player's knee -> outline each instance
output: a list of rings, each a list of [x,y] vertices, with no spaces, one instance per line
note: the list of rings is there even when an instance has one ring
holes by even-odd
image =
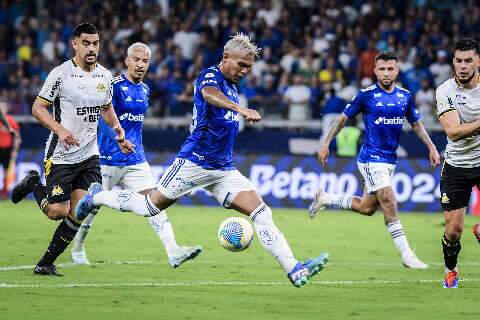
[[[451,240],[458,239],[459,239],[463,231],[463,224],[459,223],[451,222],[452,223],[447,223],[445,230],[445,233],[448,239],[453,239]]]
[[[68,211],[64,211],[56,209],[49,209],[46,213],[49,219],[54,220],[62,220],[68,216]]]
[[[374,206],[364,206],[360,207],[360,212],[364,215],[371,216],[375,213],[377,208]]]
[[[163,210],[167,208],[177,201],[165,197],[159,190],[155,189],[148,194],[148,196],[150,200],[159,210]]]

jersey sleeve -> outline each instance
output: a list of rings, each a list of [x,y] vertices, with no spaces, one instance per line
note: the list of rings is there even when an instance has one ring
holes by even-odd
[[[118,97],[119,96],[118,93],[119,85],[118,83],[114,84],[112,80],[111,89],[111,102],[115,110],[117,109]]]
[[[416,107],[414,103],[414,99],[412,94],[409,94],[408,102],[406,111],[405,116],[408,122],[412,124],[420,120],[421,116],[419,111]]]
[[[107,83],[109,84],[107,87],[106,98],[103,104],[103,106],[106,106],[112,103],[113,91],[113,78],[110,72],[108,72]]]
[[[348,118],[350,118],[354,117],[364,110],[363,95],[365,95],[361,92],[358,92],[353,98],[350,103],[347,104],[343,112]]]
[[[197,80],[196,85],[196,89],[199,93],[205,87],[209,86],[214,87],[221,91],[222,90],[220,86],[220,76],[216,70],[207,70],[207,72],[200,74]]]
[[[443,87],[441,86],[437,88],[436,93],[436,110],[438,118],[440,118],[445,114],[451,111],[456,111],[455,106],[454,108],[453,100],[449,97],[447,95]]]
[[[55,99],[59,96],[62,89],[62,85],[64,80],[63,75],[62,69],[58,66],[51,71],[48,75],[38,95],[41,100],[48,104],[52,104]]]

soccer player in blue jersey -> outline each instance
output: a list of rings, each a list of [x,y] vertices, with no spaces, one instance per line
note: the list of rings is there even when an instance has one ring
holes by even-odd
[[[420,120],[420,115],[414,104],[414,97],[409,91],[396,85],[395,81],[399,72],[397,55],[392,52],[381,52],[375,58],[375,72],[378,82],[370,87],[360,90],[331,127],[318,152],[318,159],[323,166],[328,159],[330,143],[349,119],[363,112],[365,127],[364,141],[357,160],[359,169],[364,179],[365,185],[365,190],[362,197],[352,196],[343,196],[332,194],[319,190],[309,208],[310,217],[314,218],[318,210],[330,206],[353,211],[368,216],[373,215],[379,207],[383,210],[386,228],[401,254],[403,265],[410,268],[425,269],[429,267],[419,260],[410,248],[398,215],[396,198],[391,183],[397,159],[396,152],[403,123],[405,117],[412,126],[413,130],[428,148],[431,166],[437,166],[440,162],[439,155]]]
[[[146,160],[142,142],[142,131],[144,116],[148,107],[150,88],[142,81],[149,66],[151,51],[149,47],[142,43],[134,43],[128,48],[125,62],[127,69],[125,73],[113,79],[112,90],[112,103],[120,123],[125,131],[125,137],[135,145],[135,153],[123,154],[115,139],[115,133],[103,120],[99,118],[97,141],[100,153],[100,160],[102,176],[102,185],[105,190],[111,190],[116,184],[144,195],[155,189],[156,183],[151,170]],[[163,243],[171,266],[175,268],[184,262],[197,256],[202,251],[200,246],[190,247],[178,246],[175,240],[174,231],[164,210],[158,214],[148,218],[150,224]],[[78,264],[89,264],[84,247],[85,239],[91,227],[96,212],[92,212],[85,218],[75,238],[71,253],[72,260]]]
[[[304,262],[296,261],[286,240],[274,223],[271,209],[265,204],[252,183],[236,169],[233,159],[233,143],[238,132],[240,116],[253,123],[261,120],[259,113],[252,109],[241,107],[238,103],[237,82],[251,71],[252,65],[260,50],[245,34],[237,34],[225,44],[222,61],[216,66],[203,70],[195,82],[193,115],[190,135],[182,146],[174,162],[165,173],[156,188],[147,195],[143,196],[130,190],[116,191],[102,191],[98,184],[92,184],[88,196],[84,197],[81,204],[76,208],[77,218],[84,217],[90,212],[103,205],[122,211],[131,211],[142,216],[154,216],[173,204],[182,196],[199,187],[203,187],[214,195],[225,208],[231,208],[250,217],[262,245],[281,265],[294,286],[300,287],[307,283],[309,279],[323,269],[328,259],[327,252]]]

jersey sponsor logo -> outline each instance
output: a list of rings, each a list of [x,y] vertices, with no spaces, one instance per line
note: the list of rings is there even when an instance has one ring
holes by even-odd
[[[126,96],[128,97],[123,101],[129,102],[133,101],[131,97],[130,96]]]
[[[125,120],[137,122],[143,122],[144,120],[144,115],[142,114],[134,115],[130,113],[125,113],[119,116],[119,120]]]
[[[93,107],[80,107],[76,108],[76,114],[80,116],[84,116],[83,121],[84,122],[96,122],[99,118],[100,106],[95,106]]]
[[[128,87],[126,86],[121,86],[121,88],[123,91],[127,91],[128,89]]]
[[[381,97],[382,94],[380,93],[374,93],[374,97],[376,98]]]
[[[387,103],[387,106],[395,106],[395,103]]]
[[[63,189],[58,185],[56,187],[55,185],[53,189],[52,190],[52,196],[56,196],[60,195],[64,193]]]
[[[199,160],[203,160],[206,158],[204,156],[197,154],[199,153],[193,152],[192,151],[192,155],[196,156]]]
[[[403,125],[404,119],[401,117],[388,118],[382,117],[380,117],[373,122],[378,125],[383,123],[385,125]]]
[[[377,102],[376,106],[378,107],[383,106],[383,104],[380,100],[379,102]]]
[[[99,83],[97,86],[97,91],[100,92],[106,92],[106,88],[104,84],[103,83]]]
[[[205,77],[206,79],[215,77],[214,73],[208,73],[204,75],[206,76]]]
[[[230,111],[229,111],[224,115],[224,119],[227,120],[229,120],[239,122],[240,120],[240,115],[238,113]]]
[[[402,98],[404,97],[404,94],[402,93],[397,93],[397,97]]]
[[[70,76],[74,78],[81,78],[84,76],[80,74],[71,74]]]
[[[57,90],[61,83],[61,78],[59,77],[55,82],[50,91],[49,95],[52,99],[54,97],[55,93],[56,89]]]
[[[105,76],[102,74],[95,74],[91,77],[96,78],[102,78]]]
[[[209,80],[205,80],[201,82],[201,85],[204,85],[210,83],[218,84],[218,82],[216,80],[212,79],[207,79]]]

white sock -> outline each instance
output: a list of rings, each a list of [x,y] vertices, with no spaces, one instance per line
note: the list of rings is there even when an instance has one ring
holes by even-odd
[[[253,222],[256,233],[263,247],[278,261],[287,274],[288,273],[293,270],[298,261],[294,257],[292,252],[286,240],[283,235],[275,225],[273,221],[271,209],[266,204],[262,203],[252,212],[250,217]]]
[[[75,251],[83,251],[84,249],[85,238],[86,238],[91,228],[92,228],[93,220],[98,210],[95,210],[95,212],[88,214],[86,218],[83,220],[81,225],[75,236],[73,243],[73,247],[72,250]]]
[[[95,206],[105,205],[111,208],[122,211],[129,211],[137,214],[141,216],[148,217],[156,215],[161,212],[153,203],[148,195],[144,196],[131,190],[115,190],[111,191],[102,191],[94,195],[93,202]]]
[[[160,213],[154,216],[148,218],[150,224],[153,229],[161,240],[165,248],[167,255],[170,256],[174,254],[178,249],[179,247],[176,242],[174,234],[173,229],[169,221],[165,211],[161,211]]]
[[[334,194],[329,193],[325,193],[323,196],[326,205],[333,206],[333,207],[348,210],[350,210],[352,206],[352,201],[354,197],[355,196],[345,196]]]
[[[411,255],[412,253],[411,249],[410,248],[400,220],[394,222],[392,222],[386,225],[386,229],[389,234],[390,234],[395,245],[400,252],[402,256]]]

